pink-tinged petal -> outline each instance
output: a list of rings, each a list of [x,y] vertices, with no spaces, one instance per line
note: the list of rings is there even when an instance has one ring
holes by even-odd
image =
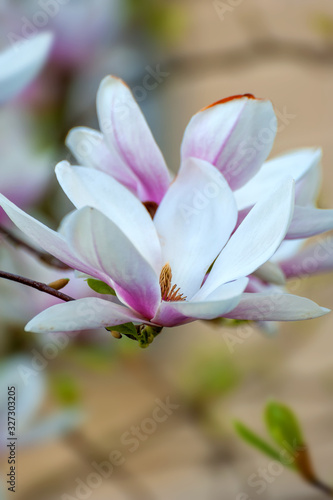
[[[257,203],[233,235],[218,257],[206,281],[198,293],[201,300],[206,297],[222,284],[250,274],[272,257],[284,238],[292,217],[294,202],[294,181],[286,178],[273,193],[269,192],[261,201]]]
[[[280,266],[287,278],[299,277],[309,275],[314,275],[333,271],[333,237],[329,235],[325,238],[323,238],[304,248],[294,255],[281,261]]]
[[[165,326],[170,327],[190,322],[197,319],[210,320],[224,315],[236,307],[240,300],[243,292],[248,282],[247,278],[243,278],[234,282],[226,284],[222,286],[212,294],[205,301],[196,301],[162,302],[155,317],[152,322]]]
[[[177,177],[171,185],[155,215],[154,222],[161,241],[164,263],[169,262],[172,272],[172,283],[180,287],[181,293],[189,299],[196,293],[201,285],[207,271],[229,238],[237,220],[237,208],[232,191],[223,177],[217,169],[205,161],[191,158],[183,163]]]
[[[107,144],[104,137],[100,132],[84,127],[77,127],[70,131],[66,139],[66,144],[81,166],[82,165],[99,170],[111,176],[130,190],[140,199],[145,194],[141,192],[141,185],[134,173],[114,147],[110,144]]]
[[[37,220],[27,214],[21,210],[2,195],[0,195],[0,205],[4,210],[15,225],[31,239],[34,243],[38,245],[46,251],[74,269],[79,269],[90,274],[91,268],[82,269],[81,261],[72,253],[64,237],[55,231],[52,230]]]
[[[68,217],[62,229],[69,243],[76,255],[95,269],[100,271],[110,278],[109,282],[116,291],[118,298],[148,319],[153,318],[161,299],[161,293],[159,283],[159,276],[119,227],[96,209],[85,207],[75,212]]]
[[[263,281],[267,283],[276,284],[274,285],[284,286],[286,283],[286,278],[284,274],[279,265],[271,261],[267,261],[255,271],[254,271],[253,275]]]
[[[142,255],[155,269],[156,273],[160,273],[162,266],[160,242],[153,222],[147,210],[139,200],[123,186],[106,174],[86,167],[72,167],[68,162],[62,162],[56,166],[56,174],[59,182],[64,191],[77,209],[87,206],[95,208],[101,212],[117,225]]]
[[[301,194],[303,187],[303,181],[309,174],[313,170],[317,171],[319,167],[321,159],[321,149],[309,149],[296,150],[282,155],[264,163],[258,173],[244,186],[235,192],[235,196],[237,203],[238,209],[241,210],[252,206],[265,195],[268,190],[272,190],[281,180],[287,176],[291,176],[296,182],[296,193],[299,192]]]
[[[44,32],[30,39],[15,44],[6,50],[0,53],[0,103],[4,102],[16,96],[29,85],[38,74],[46,61],[53,42],[53,35],[49,32]]]
[[[135,312],[124,306],[116,304],[100,298],[84,298],[73,301],[53,306],[45,310],[32,319],[25,327],[25,331],[38,333],[78,331],[113,326],[130,322],[136,322],[141,323],[144,319]]]
[[[116,150],[119,155],[134,173],[140,182],[143,201],[152,201],[159,203],[164,195],[170,183],[170,176],[162,154],[153,137],[144,117],[131,92],[124,82],[116,78],[109,76],[102,81],[97,96],[97,110],[101,129],[107,142],[113,150]]]
[[[287,239],[297,239],[306,238],[320,234],[329,231],[333,229],[333,209],[318,209],[314,207],[302,207],[296,205],[291,223],[286,236]]]
[[[314,302],[306,298],[301,297],[289,294],[279,293],[245,293],[242,298],[238,306],[228,314],[225,315],[226,318],[257,321],[296,321],[316,318],[327,314],[330,310],[319,306]]]
[[[237,189],[244,185],[259,169],[271,151],[277,128],[277,120],[271,103],[266,100],[256,99],[250,95],[236,96],[219,101],[193,116],[186,129],[181,150],[183,160],[189,157],[196,157],[207,161],[214,165],[222,172],[232,189]]]

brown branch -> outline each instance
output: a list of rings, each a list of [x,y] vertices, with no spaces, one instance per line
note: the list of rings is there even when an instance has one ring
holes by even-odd
[[[71,269],[71,268],[56,258],[47,253],[41,251],[33,247],[26,242],[15,235],[8,229],[0,225],[0,233],[12,244],[16,247],[22,248],[26,250],[36,256],[40,260],[46,264],[53,267],[63,270],[67,270]]]
[[[1,271],[0,270],[0,278],[6,279],[12,281],[31,287],[39,291],[46,293],[66,302],[73,301],[75,299],[59,291],[54,289],[43,283],[36,281],[17,275]]]

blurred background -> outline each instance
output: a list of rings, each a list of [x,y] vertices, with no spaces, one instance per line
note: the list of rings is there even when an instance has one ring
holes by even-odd
[[[239,499],[319,499],[323,497],[288,470],[275,474],[269,468],[270,461],[240,441],[231,424],[237,418],[263,434],[262,409],[268,398],[276,398],[290,405],[301,419],[319,476],[332,483],[333,444],[333,360],[332,315],[310,321],[278,326],[278,333],[264,333],[250,324],[231,329],[200,322],[166,331],[144,352],[128,339],[115,340],[105,331],[43,337],[23,332],[24,324],[39,311],[54,303],[34,290],[26,290],[16,284],[0,282],[0,321],[1,387],[18,384],[20,434],[16,499],[43,500],[78,498],[96,500]],[[178,171],[179,150],[185,126],[194,113],[210,103],[230,95],[249,93],[272,100],[280,125],[272,156],[297,147],[323,147],[323,181],[319,202],[320,208],[333,208],[333,97],[333,5],[331,0],[67,0],[1,0],[0,5],[0,47],[7,47],[16,37],[53,29],[56,39],[51,56],[42,73],[23,94],[0,109],[0,190],[23,208],[55,227],[71,208],[55,182],[54,167],[59,160],[72,158],[63,143],[70,127],[82,125],[97,127],[95,98],[100,79],[112,73],[126,80],[143,110],[171,170]],[[67,275],[63,270],[56,271],[1,239],[0,268],[46,282]],[[292,282],[291,292],[309,297],[325,307],[333,308],[333,274]],[[95,464],[111,460],[110,453],[114,461],[112,472],[104,463],[104,479],[99,481]],[[1,394],[0,429],[6,428],[6,394]],[[7,472],[7,449],[0,443],[0,470]],[[156,87],[148,90],[144,84],[146,74],[155,75]],[[256,482],[263,468],[269,472],[262,489]],[[80,296],[74,279],[66,292]],[[1,223],[10,228],[9,221],[1,214]],[[11,496],[3,483],[3,498]]]

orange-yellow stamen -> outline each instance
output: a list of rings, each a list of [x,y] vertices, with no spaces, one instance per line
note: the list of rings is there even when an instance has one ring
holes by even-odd
[[[160,283],[162,300],[167,301],[185,301],[187,298],[180,293],[180,288],[175,285],[171,287],[172,279],[172,272],[169,263],[166,263],[162,269],[160,276]]]

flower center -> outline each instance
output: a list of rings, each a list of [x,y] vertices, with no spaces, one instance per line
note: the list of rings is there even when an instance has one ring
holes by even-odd
[[[180,289],[176,284],[171,287],[172,281],[172,272],[169,263],[166,263],[162,269],[160,276],[160,281],[159,279],[161,290],[162,300],[167,301],[185,301],[187,298],[180,293]]]

